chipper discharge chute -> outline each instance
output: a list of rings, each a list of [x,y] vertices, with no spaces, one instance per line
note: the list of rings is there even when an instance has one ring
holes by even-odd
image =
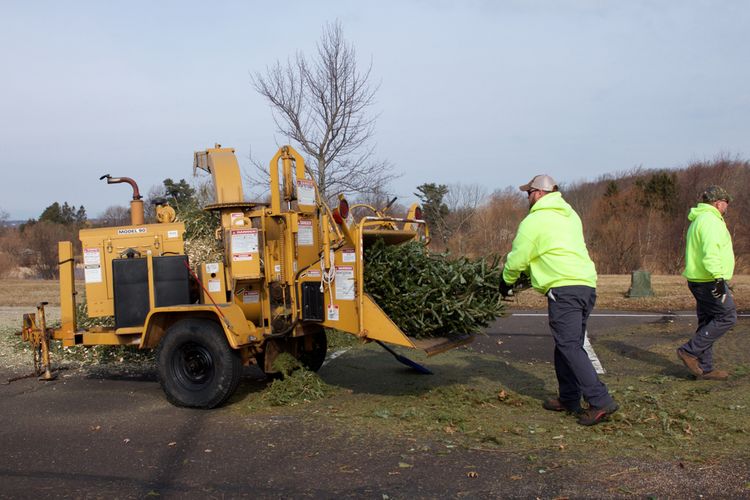
[[[111,317],[111,326],[79,329],[76,323],[73,244],[60,241],[61,327],[51,330],[43,324],[44,307],[24,318],[23,335],[37,347],[39,370],[50,376],[48,341],[59,340],[64,346],[129,345],[144,349],[156,349],[159,381],[169,401],[180,406],[208,408],[220,405],[230,397],[238,385],[243,364],[256,363],[267,373],[275,372],[274,361],[280,353],[289,353],[310,369],[318,370],[324,362],[327,346],[325,327],[356,335],[359,339],[421,349],[432,355],[473,340],[469,334],[418,340],[406,336],[364,289],[365,249],[378,240],[394,245],[427,238],[426,226],[415,205],[406,218],[392,218],[370,207],[372,214],[354,223],[343,196],[333,211],[323,200],[300,155],[289,146],[281,147],[270,163],[270,203],[245,202],[239,168],[233,149],[217,146],[195,154],[194,168],[211,174],[216,198],[204,209],[215,213],[221,222],[215,233],[223,248],[223,258],[205,262],[189,262],[185,250],[185,221],[177,221],[174,210],[163,200],[155,200],[156,223],[144,224],[142,201],[133,179],[105,177],[109,183],[128,182],[134,189],[131,225],[80,230],[88,317]],[[394,353],[403,362],[414,363]]]

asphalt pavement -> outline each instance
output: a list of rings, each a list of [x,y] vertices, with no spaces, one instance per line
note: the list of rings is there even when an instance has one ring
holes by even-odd
[[[559,472],[556,481],[510,484],[503,479],[527,467],[519,457],[459,450],[437,454],[429,445],[422,447],[402,438],[387,441],[361,432],[351,434],[318,420],[281,414],[256,416],[239,413],[230,405],[214,410],[195,410],[173,407],[165,399],[153,374],[126,376],[92,376],[77,372],[62,372],[57,380],[45,383],[29,377],[0,386],[0,498],[143,498],[147,497],[186,498],[322,498],[345,497],[368,498],[437,498],[467,496],[472,498],[556,496],[565,491],[558,482],[579,481],[579,493],[588,491],[574,470]],[[527,311],[496,321],[471,348],[514,355],[518,359],[551,360],[552,344],[544,311]],[[645,315],[599,311],[590,319],[589,330],[595,348],[597,335],[610,327],[659,321],[684,321],[687,333],[691,327],[691,316]],[[249,368],[240,391],[263,390],[258,370]],[[472,467],[498,471],[498,475],[471,476]],[[421,467],[401,468],[404,454]],[[6,380],[9,374],[0,369],[0,380]]]

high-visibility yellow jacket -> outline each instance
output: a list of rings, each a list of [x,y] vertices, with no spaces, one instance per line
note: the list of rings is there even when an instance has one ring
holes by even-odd
[[[735,261],[731,236],[724,220],[719,210],[709,203],[700,203],[689,211],[688,218],[691,222],[687,232],[686,241],[685,268],[683,275],[688,281],[701,282],[708,282],[720,278],[730,280],[733,276]]]
[[[513,284],[522,272],[530,274],[532,287],[545,295],[550,288],[571,285],[584,285],[596,288],[597,277],[594,262],[590,259],[584,239],[581,220],[578,215],[562,197],[559,192],[551,192],[540,198],[531,208],[530,212],[520,224],[510,252],[507,256],[503,276],[506,283]]]

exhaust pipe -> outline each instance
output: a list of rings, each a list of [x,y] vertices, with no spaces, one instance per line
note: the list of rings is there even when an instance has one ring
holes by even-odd
[[[133,197],[130,204],[131,225],[140,225],[144,224],[144,211],[143,202],[136,182],[132,178],[126,177],[113,177],[107,174],[100,177],[100,180],[107,179],[107,184],[126,183],[130,184],[133,189]]]

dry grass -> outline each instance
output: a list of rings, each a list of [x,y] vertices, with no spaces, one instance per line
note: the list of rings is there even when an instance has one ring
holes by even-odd
[[[34,307],[38,303],[44,301],[54,306],[59,306],[60,302],[59,294],[59,282],[55,280],[17,279],[0,279],[0,306],[9,306],[13,307],[24,306]],[[84,289],[84,282],[76,282],[76,288],[81,294]]]
[[[695,304],[694,300],[687,287],[684,277],[671,275],[652,275],[652,287],[656,296],[649,298],[631,299],[624,297],[630,286],[630,275],[599,275],[597,292],[597,309],[660,311],[694,310]],[[34,307],[39,301],[47,301],[50,305],[59,306],[59,286],[57,281],[44,280],[0,279],[0,306],[23,306]],[[512,309],[546,309],[546,299],[531,289],[520,294],[510,305]],[[739,309],[745,310],[750,302],[750,275],[735,276],[732,282],[736,302]],[[85,287],[83,282],[76,282],[76,288],[81,295]]]
[[[660,312],[694,310],[695,302],[682,276],[666,275],[653,275],[651,281],[655,296],[648,298],[627,298],[626,294],[630,287],[630,275],[600,275],[598,279],[596,308],[601,309],[644,311],[656,311]],[[511,309],[547,309],[546,298],[531,290],[520,293],[511,305]],[[735,300],[739,309],[746,309],[750,298],[750,275],[734,276],[732,283]]]

